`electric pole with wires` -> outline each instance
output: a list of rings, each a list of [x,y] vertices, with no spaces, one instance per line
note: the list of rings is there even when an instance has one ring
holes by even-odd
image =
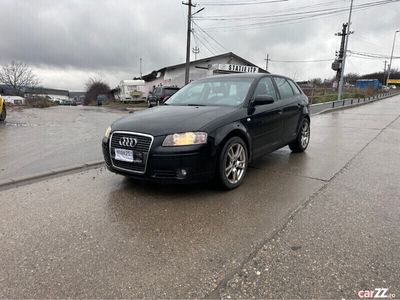
[[[190,59],[190,52],[191,30],[192,32],[191,27],[192,19],[191,21],[192,15],[192,7],[194,7],[197,5],[192,4],[192,0],[188,0],[188,2],[182,2],[183,5],[187,5],[188,7],[188,14],[187,33],[186,53],[185,78],[185,85],[189,83],[189,77]]]
[[[347,25],[347,31],[345,37],[343,53],[343,56],[340,62],[341,76],[340,76],[338,92],[338,100],[341,100],[343,91],[344,83],[345,65],[346,61],[346,57],[348,44],[349,36],[352,32],[350,30],[351,23],[351,19],[353,7],[353,0],[351,0],[349,15],[349,17]]]
[[[186,54],[185,75],[185,85],[189,83],[190,60],[190,53],[191,47],[190,47],[192,28],[192,16],[204,10],[204,7],[192,14],[192,7],[196,7],[196,4],[192,4],[192,0],[188,0],[188,2],[182,2],[183,5],[187,5],[188,7],[188,14],[187,33]]]
[[[195,55],[195,60],[197,60],[197,56],[200,52],[200,48],[198,46],[194,46],[196,47],[192,48],[192,51]]]
[[[267,53],[266,59],[264,59],[266,62],[266,66],[265,70],[268,72],[269,63],[270,59],[269,58],[269,54]]]

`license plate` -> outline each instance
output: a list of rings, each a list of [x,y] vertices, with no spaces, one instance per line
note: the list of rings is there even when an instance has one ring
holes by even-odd
[[[143,164],[143,154],[142,152],[132,151],[134,150],[120,149],[116,148],[114,149],[115,153],[115,159],[120,161],[136,163],[141,164]]]

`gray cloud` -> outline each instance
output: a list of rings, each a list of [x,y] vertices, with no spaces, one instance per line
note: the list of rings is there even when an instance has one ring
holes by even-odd
[[[100,74],[112,85],[123,79],[138,75],[139,71],[139,57],[143,58],[143,73],[172,64],[183,62],[185,57],[186,8],[177,0],[152,0],[148,1],[130,0],[33,0],[1,0],[0,18],[1,22],[0,31],[0,64],[15,60],[23,61],[33,66],[44,85],[63,88],[81,89],[89,76]],[[302,60],[334,58],[334,52],[338,49],[340,39],[333,34],[341,29],[341,24],[347,20],[347,14],[306,21],[300,23],[266,27],[257,30],[233,31],[229,28],[221,32],[208,32],[227,49],[263,67],[266,50],[274,60]],[[351,38],[349,48],[361,51],[389,54],[394,30],[400,27],[398,16],[400,5],[396,3],[355,13],[352,26],[356,32]],[[268,14],[278,10],[290,12],[292,8],[315,3],[327,2],[327,0],[290,0],[284,3],[235,7],[208,7],[198,15]],[[271,62],[270,71],[293,76],[300,80],[315,77],[331,77],[335,74],[330,68],[330,62],[319,63],[293,64]],[[351,57],[346,71],[362,73],[381,70],[384,64],[380,61],[363,60]],[[206,21],[196,21],[204,28],[224,24]],[[201,58],[212,55],[203,45],[199,44]],[[208,40],[217,53],[227,52],[209,38]],[[349,6],[349,0],[337,0],[338,5]],[[359,0],[354,3],[363,3],[370,0]]]

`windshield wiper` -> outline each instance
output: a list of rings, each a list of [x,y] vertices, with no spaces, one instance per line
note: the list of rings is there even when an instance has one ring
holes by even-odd
[[[201,104],[187,104],[187,106],[205,106],[207,105]]]

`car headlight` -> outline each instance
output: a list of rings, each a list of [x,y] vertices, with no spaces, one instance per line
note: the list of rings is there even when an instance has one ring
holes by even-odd
[[[110,137],[111,131],[111,126],[109,126],[106,131],[104,136],[108,139]]]
[[[201,144],[205,144],[207,141],[207,133],[203,132],[186,132],[184,133],[177,133],[170,135],[169,135],[165,138],[163,143],[162,146],[183,146]]]

